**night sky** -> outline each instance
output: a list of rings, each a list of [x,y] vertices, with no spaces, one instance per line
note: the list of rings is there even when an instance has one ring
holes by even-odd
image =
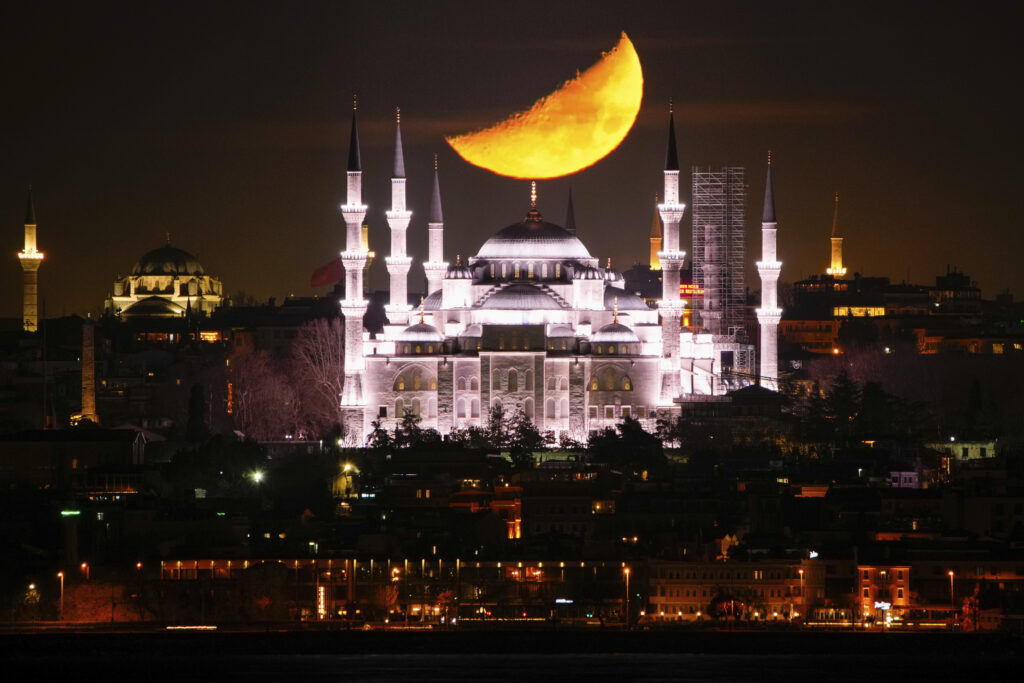
[[[644,104],[634,129],[616,151],[583,173],[539,184],[539,206],[547,219],[562,224],[569,186],[573,189],[579,234],[594,255],[623,269],[648,257],[647,231],[664,161],[668,99],[674,97],[681,166],[744,165],[748,170],[748,283],[758,290],[752,264],[759,256],[758,223],[767,149],[773,150],[782,280],[794,280],[825,270],[834,191],[840,191],[848,270],[928,284],[951,263],[974,276],[988,299],[1005,287],[1024,297],[1021,158],[1022,3],[680,2],[359,2],[246,2],[26,3],[4,10],[0,38],[4,98],[0,158],[0,317],[20,316],[20,250],[26,187],[35,186],[40,249],[47,254],[39,277],[47,315],[98,313],[116,275],[127,273],[140,255],[166,241],[193,252],[231,295],[241,290],[258,298],[313,294],[309,275],[344,247],[343,203],[352,94],[358,92],[367,218],[377,259],[370,281],[384,289],[394,108],[401,105],[410,205],[411,292],[421,290],[433,153],[440,155],[447,260],[474,253],[490,233],[522,219],[528,204],[528,183],[496,176],[461,161],[442,136],[484,127],[524,108],[594,62],[626,31],[636,46],[645,74]],[[681,242],[689,250],[688,212]],[[689,203],[688,172],[682,198]]]

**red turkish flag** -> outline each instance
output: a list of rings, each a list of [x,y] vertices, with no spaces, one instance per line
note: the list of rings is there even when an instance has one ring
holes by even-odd
[[[340,256],[330,262],[318,268],[313,274],[311,278],[311,287],[316,287],[332,285],[344,279],[344,269]]]

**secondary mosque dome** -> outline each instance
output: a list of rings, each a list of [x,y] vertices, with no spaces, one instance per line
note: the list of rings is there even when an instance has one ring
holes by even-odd
[[[578,260],[592,258],[584,245],[577,237],[558,225],[529,217],[525,220],[502,229],[484,243],[476,256],[479,259],[490,259],[505,260],[529,258]]]
[[[166,245],[145,253],[134,266],[132,270],[132,275],[205,275],[205,270],[195,256],[183,250],[169,245]]]

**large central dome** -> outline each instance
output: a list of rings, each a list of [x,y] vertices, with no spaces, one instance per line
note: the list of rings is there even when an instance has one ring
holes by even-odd
[[[522,222],[506,227],[485,242],[476,256],[479,259],[505,259],[528,258],[555,259],[588,259],[592,258],[587,249],[579,239],[560,226],[540,220],[528,219]]]
[[[181,249],[167,245],[148,252],[142,256],[132,269],[132,275],[202,275],[206,272],[195,256]]]

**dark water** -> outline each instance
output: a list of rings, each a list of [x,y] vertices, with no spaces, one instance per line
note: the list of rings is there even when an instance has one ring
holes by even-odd
[[[167,680],[268,681],[322,680],[420,683],[436,681],[703,681],[964,681],[968,683],[1024,680],[1019,639],[979,638],[964,634],[878,636],[863,634],[639,633],[344,633],[216,633],[90,634],[28,634],[0,636],[0,658],[7,672],[32,672],[33,679],[129,681]],[[5,679],[24,680],[23,674]]]

